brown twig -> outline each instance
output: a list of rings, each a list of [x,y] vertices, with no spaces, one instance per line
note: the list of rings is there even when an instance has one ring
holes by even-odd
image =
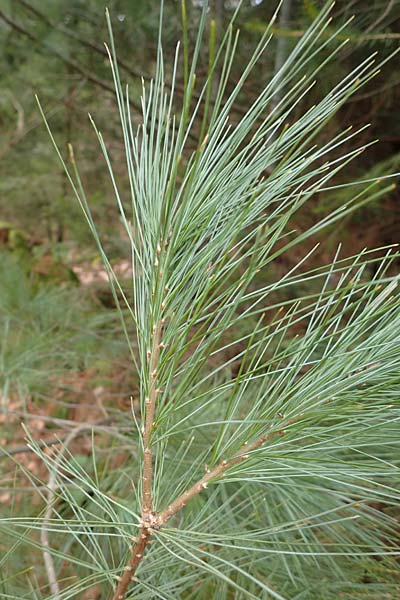
[[[157,367],[159,360],[160,351],[162,346],[161,338],[163,325],[163,320],[160,319],[153,329],[152,349],[148,351],[149,369],[149,384],[148,395],[145,399],[145,418],[143,434],[143,460],[142,483],[142,504],[141,527],[138,538],[130,549],[130,556],[129,561],[119,582],[112,600],[120,600],[124,598],[131,579],[135,572],[137,567],[141,561],[145,550],[150,538],[157,518],[153,510],[152,486],[153,482],[153,453],[151,443],[151,437],[153,430],[157,396],[158,395],[157,382]]]
[[[143,558],[144,553],[150,541],[150,538],[154,531],[159,529],[163,526],[189,502],[193,498],[207,488],[208,483],[223,476],[230,469],[234,466],[249,458],[250,454],[265,445],[268,441],[274,437],[285,433],[285,428],[278,431],[273,431],[266,435],[259,438],[251,444],[245,443],[235,455],[230,460],[223,460],[214,468],[206,471],[205,475],[180,495],[164,510],[158,513],[149,512],[147,520],[142,519],[141,527],[138,538],[130,549],[130,558],[114,595],[112,600],[124,600],[129,584],[136,581],[135,572]],[[285,426],[289,425],[294,421],[289,421]]]
[[[130,550],[131,550],[130,560],[124,570],[123,574],[119,579],[118,585],[113,597],[113,600],[123,600],[125,597],[127,589],[130,583],[135,581],[134,573],[135,573],[137,567],[140,563],[152,532],[150,528],[146,527],[142,527],[136,540]]]
[[[142,516],[144,521],[148,520],[152,513],[152,490],[153,468],[152,462],[153,458],[153,454],[150,440],[153,429],[153,425],[157,396],[158,392],[157,387],[157,368],[160,351],[162,325],[160,321],[154,328],[153,333],[153,347],[150,353],[149,372],[150,370],[150,383],[148,392],[148,396],[145,400],[145,421],[143,439],[144,452],[142,481],[143,485],[143,495]]]
[[[250,454],[261,447],[274,436],[285,433],[284,428],[278,431],[274,431],[267,435],[261,437],[250,444],[244,444],[238,452],[230,460],[222,460],[217,466],[210,470],[207,470],[204,476],[172,502],[164,511],[158,513],[156,525],[159,528],[166,524],[170,518],[179,512],[189,501],[206,488],[209,482],[222,476],[231,468],[236,465],[249,458]]]

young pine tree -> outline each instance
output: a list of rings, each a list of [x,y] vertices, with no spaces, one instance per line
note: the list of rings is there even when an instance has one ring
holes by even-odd
[[[42,530],[41,542],[27,533],[24,542],[43,549],[50,594],[31,581],[34,598],[82,598],[96,588],[101,599],[231,599],[324,600],[342,598],[395,598],[399,590],[396,562],[399,535],[394,509],[399,500],[398,433],[400,378],[400,301],[396,292],[397,278],[389,275],[396,254],[389,249],[342,258],[337,249],[328,265],[311,269],[306,265],[312,250],[297,253],[301,258],[284,272],[275,265],[289,250],[321,232],[364,203],[387,191],[375,180],[348,184],[348,201],[304,231],[294,229],[294,215],[317,194],[333,194],[336,175],[366,147],[356,146],[357,132],[348,128],[332,136],[320,132],[353,93],[378,73],[379,67],[369,57],[309,108],[304,100],[326,65],[337,58],[346,23],[331,35],[330,6],[324,8],[239,121],[232,118],[235,105],[260,57],[269,51],[275,17],[270,22],[237,81],[230,77],[239,38],[234,18],[216,46],[215,27],[203,9],[194,46],[190,46],[183,2],[183,48],[178,44],[174,64],[165,66],[161,42],[162,16],[154,80],[143,86],[141,124],[134,125],[128,88],[120,80],[110,22],[110,55],[129,180],[129,198],[121,192],[105,142],[94,124],[130,247],[133,273],[129,290],[118,280],[99,239],[71,148],[69,167],[62,161],[106,267],[139,384],[139,409],[124,416],[131,429],[120,434],[130,451],[121,469],[113,470],[109,459],[98,457],[97,437],[93,438],[92,462],[83,466],[65,445],[52,457],[31,440],[51,473],[50,489],[42,493],[47,507],[37,518],[19,519],[14,525]],[[208,74],[200,83],[196,76],[200,53],[208,37]]]

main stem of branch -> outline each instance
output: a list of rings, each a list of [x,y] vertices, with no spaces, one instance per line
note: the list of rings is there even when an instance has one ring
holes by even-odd
[[[157,388],[157,368],[160,351],[162,323],[160,322],[154,326],[153,332],[152,349],[150,350],[149,375],[149,385],[148,396],[145,400],[145,421],[143,437],[144,454],[143,463],[142,486],[142,518],[144,522],[148,521],[152,514],[152,491],[153,469],[153,454],[151,444],[151,436],[153,428],[155,410],[158,391]]]
[[[137,539],[131,549],[130,558],[128,563],[124,570],[123,575],[119,578],[119,582],[113,597],[113,600],[122,600],[125,598],[127,590],[131,582],[135,581],[134,575],[138,565],[141,561],[148,542],[151,535],[151,529],[148,527],[142,526]]]
[[[142,477],[142,510],[141,527],[138,537],[131,548],[129,561],[120,579],[112,600],[123,600],[136,569],[142,558],[156,521],[156,516],[153,511],[152,485],[153,483],[153,453],[151,443],[151,436],[153,431],[155,410],[158,391],[157,386],[157,368],[161,346],[161,337],[163,324],[161,319],[154,327],[151,343],[151,348],[148,352],[149,364],[149,382],[148,395],[145,399],[145,418],[143,434],[143,447],[144,449]]]

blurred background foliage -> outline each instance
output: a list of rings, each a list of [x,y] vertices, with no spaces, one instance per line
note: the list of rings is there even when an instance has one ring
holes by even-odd
[[[60,397],[53,393],[58,378],[59,389],[66,390],[61,373],[90,373],[89,379],[118,382],[118,395],[127,403],[135,388],[121,334],[115,335],[118,324],[109,308],[113,305],[92,239],[53,150],[34,99],[38,93],[55,137],[67,158],[67,144],[72,141],[94,217],[111,260],[129,275],[129,252],[115,208],[114,195],[87,112],[92,115],[107,142],[123,195],[128,183],[111,75],[104,43],[108,38],[102,0],[0,0],[0,169],[0,249],[1,253],[0,316],[2,335],[1,386],[4,406],[12,391],[26,400]],[[349,101],[324,131],[326,136],[350,124],[356,129],[367,123],[373,124],[359,135],[358,143],[380,139],[345,170],[346,180],[363,180],[400,171],[400,123],[398,117],[400,71],[397,57],[385,64],[380,74]],[[382,60],[397,48],[400,38],[400,0],[338,0],[334,6],[331,31],[347,22],[339,38],[349,40],[321,77],[316,76],[316,85],[297,108],[294,118],[358,63],[375,51]],[[133,119],[140,120],[141,77],[150,78],[154,72],[160,5],[159,0],[109,0],[122,77],[130,86]],[[347,255],[363,248],[397,243],[400,218],[398,190],[383,181],[380,197],[328,233],[313,260],[328,262],[340,239]],[[299,37],[316,16],[323,3],[318,0],[285,0],[274,28],[275,40],[248,80],[232,114],[233,122],[243,115],[264,83],[275,74]],[[274,0],[244,0],[237,22],[241,32],[231,86],[278,4]],[[172,64],[176,43],[181,38],[180,1],[166,0],[163,34],[166,65]],[[297,227],[304,228],[334,206],[345,203],[352,188],[343,188],[343,194],[322,192],[297,217]],[[211,0],[210,9],[220,35],[238,4],[236,0]],[[194,40],[202,0],[187,1],[190,32]],[[206,70],[209,52],[205,43],[200,61]],[[297,262],[299,250],[281,260]]]
[[[70,246],[77,243],[90,247],[88,233],[50,144],[37,109],[34,93],[39,95],[57,140],[66,149],[66,143],[72,140],[97,221],[117,255],[120,249],[113,199],[109,183],[87,113],[91,113],[110,147],[121,181],[126,177],[109,66],[104,45],[107,40],[103,0],[0,0],[1,95],[0,100],[0,121],[3,134],[0,144],[2,178],[0,183],[1,219],[21,227],[31,242],[46,243],[52,249],[59,244]],[[400,124],[397,115],[400,73],[395,60],[388,62],[380,75],[347,104],[330,127],[336,129],[348,123],[355,128],[369,122],[373,125],[363,133],[363,141],[379,139],[379,143],[357,160],[345,176],[356,179],[398,170],[400,145]],[[340,35],[350,39],[335,62],[331,64],[304,102],[310,104],[356,64],[373,52],[378,52],[381,58],[391,53],[398,45],[400,37],[400,0],[340,0],[335,4],[332,30],[355,15]],[[141,76],[150,77],[153,73],[160,0],[109,0],[108,5],[113,19],[122,76],[130,86],[134,115],[140,102]],[[263,56],[236,108],[238,119],[262,85],[275,72],[302,32],[315,17],[323,3],[317,0],[285,0],[275,31],[274,51]],[[357,221],[356,231],[350,229],[345,235],[358,238],[356,246],[395,242],[398,219],[398,191],[384,196],[379,206],[368,207]],[[238,23],[242,35],[235,66],[238,73],[276,7],[277,1],[244,0]],[[163,32],[166,63],[171,62],[180,32],[180,1],[166,0]],[[237,1],[212,0],[210,7],[220,32],[231,16]],[[187,3],[194,36],[201,0]],[[326,194],[318,202],[318,210],[336,200]],[[205,44],[203,62],[207,62],[207,49]]]

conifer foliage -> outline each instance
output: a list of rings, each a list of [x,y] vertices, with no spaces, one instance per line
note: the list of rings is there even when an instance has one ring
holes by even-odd
[[[329,265],[308,269],[309,249],[285,272],[275,267],[287,251],[311,238],[321,239],[321,232],[387,189],[375,180],[348,183],[350,203],[339,206],[305,231],[294,228],[295,214],[317,194],[334,193],[336,174],[364,149],[351,127],[322,138],[321,130],[355,92],[380,71],[374,55],[357,66],[313,105],[303,110],[303,100],[343,45],[342,26],[331,34],[330,5],[323,8],[275,75],[260,86],[259,96],[238,122],[230,114],[260,56],[269,51],[275,15],[237,81],[229,78],[239,40],[234,17],[217,45],[215,29],[204,6],[194,44],[189,43],[185,2],[182,6],[183,43],[177,45],[174,65],[164,64],[162,6],[155,78],[143,87],[141,123],[137,127],[130,106],[130,90],[120,81],[109,15],[111,63],[129,180],[129,198],[121,192],[106,142],[93,123],[131,250],[133,276],[129,290],[119,281],[103,247],[79,175],[72,147],[66,162],[53,141],[104,261],[139,383],[139,405],[124,417],[133,427],[123,437],[131,452],[118,472],[97,455],[95,435],[91,462],[83,467],[65,444],[53,457],[31,438],[30,443],[52,473],[52,494],[43,496],[47,509],[36,517],[5,523],[8,534],[28,527],[24,542],[43,548],[50,591],[41,597],[64,599],[79,597],[97,585],[102,599],[215,598],[297,600],[396,597],[396,557],[398,553],[398,433],[400,373],[400,303],[392,266],[398,255],[390,248],[343,258],[337,249]],[[200,49],[208,43],[208,74],[198,76]],[[48,546],[38,542],[34,529],[47,531]],[[183,72],[183,95],[175,93]]]

